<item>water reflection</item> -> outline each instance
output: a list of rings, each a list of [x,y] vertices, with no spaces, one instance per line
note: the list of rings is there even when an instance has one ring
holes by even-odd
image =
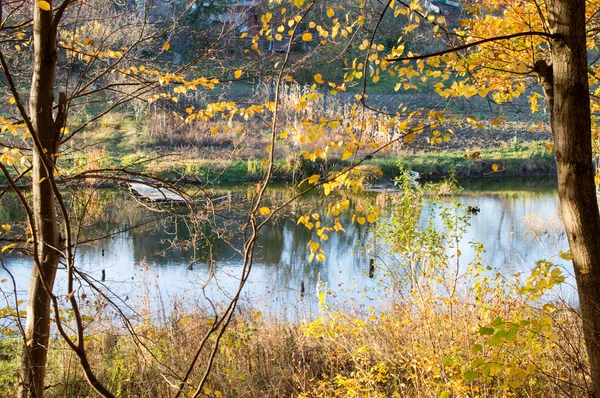
[[[115,190],[96,191],[86,207],[89,217],[81,224],[81,240],[92,240],[111,234],[117,235],[77,248],[77,262],[81,269],[100,281],[103,269],[106,274],[106,286],[122,298],[131,299],[159,291],[162,299],[181,297],[216,302],[231,296],[239,282],[241,259],[238,251],[243,233],[244,220],[238,218],[244,205],[253,195],[254,187],[235,188],[221,187],[215,194],[228,194],[232,201],[223,205],[223,217],[205,220],[195,224],[177,214],[155,213],[123,192]],[[304,198],[290,207],[263,231],[259,239],[253,269],[242,297],[263,311],[287,312],[296,316],[317,309],[316,288],[319,280],[325,282],[332,294],[330,301],[345,305],[365,306],[376,305],[386,299],[378,279],[382,274],[376,270],[374,279],[368,278],[369,260],[377,254],[365,249],[373,237],[366,225],[351,224],[351,214],[341,214],[340,221],[346,228],[346,233],[331,233],[325,248],[326,262],[308,262],[309,252],[307,243],[316,233],[295,225],[300,214],[325,209],[325,198],[321,195],[312,195]],[[489,264],[508,273],[529,270],[537,260],[544,258],[557,261],[558,249],[568,249],[557,214],[557,198],[553,180],[541,179],[511,181],[469,181],[460,197],[461,203],[480,207],[480,213],[472,217],[466,233],[459,245],[462,255],[461,260],[465,265],[475,254],[471,242],[483,242],[486,252],[483,257]],[[28,285],[31,261],[23,256],[14,254],[5,257],[6,266],[15,276],[22,295]],[[5,197],[0,208],[0,223],[13,223],[23,219],[23,214],[12,197]],[[275,204],[288,197],[290,189],[279,187],[270,190],[268,200]],[[77,195],[85,197],[89,192],[73,193],[74,212],[85,210]],[[64,271],[57,278],[58,294],[64,294],[64,275]],[[382,204],[387,202],[384,194],[369,194],[370,199]],[[303,282],[307,291],[301,300],[300,287]],[[132,230],[127,227],[140,224],[144,226]],[[5,272],[0,269],[0,279],[6,278]],[[355,202],[364,199],[350,197]]]

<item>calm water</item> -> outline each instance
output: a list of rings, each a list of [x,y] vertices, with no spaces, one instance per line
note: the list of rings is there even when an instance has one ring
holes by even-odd
[[[194,225],[182,217],[152,211],[132,198],[127,192],[112,190],[91,192],[81,191],[73,194],[72,207],[75,214],[82,214],[85,205],[89,216],[82,224],[80,238],[97,239],[108,234],[115,234],[110,238],[79,246],[77,250],[77,263],[79,268],[98,281],[104,291],[111,292],[117,297],[139,303],[147,294],[159,298],[158,302],[168,307],[171,298],[178,298],[206,305],[224,300],[234,292],[239,282],[241,260],[236,250],[243,221],[238,219],[245,204],[256,193],[253,186],[221,187],[211,194],[217,196],[229,195],[229,200],[222,202],[221,216]],[[326,262],[308,262],[309,251],[307,243],[315,233],[295,225],[298,216],[307,212],[322,211],[325,201],[321,194],[302,199],[263,230],[249,281],[244,290],[244,302],[266,312],[302,316],[317,308],[316,289],[319,280],[326,284],[331,293],[330,301],[342,305],[364,306],[377,305],[383,300],[381,272],[376,271],[374,280],[368,277],[368,260],[379,255],[370,246],[374,238],[367,225],[350,225],[350,215],[343,215],[340,220],[346,228],[346,233],[331,233],[325,248]],[[462,184],[464,189],[459,198],[462,203],[480,207],[480,213],[472,217],[466,233],[459,245],[464,263],[473,257],[474,251],[470,242],[482,242],[486,251],[484,258],[490,265],[508,274],[531,269],[538,259],[557,260],[559,249],[569,249],[557,215],[557,198],[554,179],[519,179],[515,180],[478,180]],[[30,272],[31,261],[27,257],[14,254],[4,256],[5,265],[14,276],[19,287],[19,294],[24,296]],[[13,224],[23,216],[13,198],[6,197],[0,209],[0,222]],[[274,205],[289,196],[290,189],[278,186],[269,192],[268,199]],[[387,202],[385,194],[368,194],[370,200],[383,204]],[[64,270],[56,281],[60,293],[65,294]],[[143,223],[142,227],[116,234],[119,230]],[[303,280],[306,290],[305,296],[301,298],[300,287]],[[0,268],[0,279],[7,278],[7,273]],[[356,204],[367,199],[349,198]],[[104,283],[100,284],[103,269],[106,276]],[[8,283],[3,283],[2,289],[8,291]]]

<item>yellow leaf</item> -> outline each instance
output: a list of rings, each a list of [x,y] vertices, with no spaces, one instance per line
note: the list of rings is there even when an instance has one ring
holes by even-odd
[[[222,398],[223,396],[223,394],[219,391],[214,391],[214,395],[218,398]]]
[[[10,105],[11,104],[15,104],[16,102],[15,98],[13,97],[12,96],[9,100]]]
[[[289,83],[290,82],[292,82],[293,78],[292,80],[292,76],[288,76],[290,75],[286,76],[285,81]]]
[[[210,131],[211,134],[213,135],[217,133],[220,129],[220,126],[215,126],[217,127],[213,127]]]
[[[237,80],[238,79],[242,76],[242,70],[237,70],[234,72],[234,76]]]
[[[168,43],[164,43],[163,48],[164,51],[168,51],[170,48],[170,44]]]
[[[294,0],[294,3],[296,7],[300,8],[304,4],[305,0]]]
[[[306,42],[311,42],[313,37],[311,33],[307,32],[302,35],[302,40]]]
[[[317,183],[320,178],[320,175],[318,174],[314,174],[308,179],[308,183],[311,184]]]
[[[14,242],[13,244],[11,244],[4,246],[1,250],[1,252],[5,252],[5,251],[10,249],[11,248],[15,246]]]
[[[316,259],[321,262],[325,260],[325,255],[321,253],[320,253],[316,255]]]
[[[335,13],[333,9],[331,7],[327,9],[326,15],[330,18],[332,18],[333,17]]]
[[[271,213],[271,210],[267,207],[261,207],[259,211],[261,215],[267,215]]]
[[[37,2],[39,3],[38,4],[39,8],[45,11],[50,11],[51,9],[50,3],[46,2],[48,1],[41,0]]]
[[[10,225],[6,224],[4,224],[3,226],[2,224],[2,229],[8,232],[8,231],[12,230],[11,229]]]
[[[314,80],[319,84],[323,84],[324,82],[323,78],[321,74],[315,74],[314,76]]]
[[[560,254],[560,258],[562,258],[564,260],[569,261],[573,260],[573,255],[571,251],[563,252],[561,249]]]
[[[355,220],[361,225],[363,225],[365,222],[366,221],[364,217],[359,217]]]
[[[491,166],[493,172],[498,172],[499,167],[498,166],[497,164],[493,164],[492,167]]]
[[[375,222],[375,218],[376,218],[375,214],[369,214],[367,218],[367,220],[369,223],[373,223]]]

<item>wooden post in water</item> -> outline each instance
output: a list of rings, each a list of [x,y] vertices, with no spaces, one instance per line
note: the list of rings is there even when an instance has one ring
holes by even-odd
[[[370,259],[369,264],[369,278],[374,278],[375,264],[375,259]]]
[[[303,279],[301,282],[300,288],[301,298],[303,298],[305,294],[305,285]]]
[[[105,270],[103,269],[101,273],[101,281],[104,282],[105,280]]]

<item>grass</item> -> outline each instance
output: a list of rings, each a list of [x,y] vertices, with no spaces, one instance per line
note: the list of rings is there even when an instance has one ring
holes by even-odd
[[[17,385],[16,375],[20,365],[19,363],[21,346],[22,341],[16,338],[8,337],[0,338],[0,396],[6,397],[13,395]]]
[[[69,176],[85,170],[126,168],[174,181],[205,182],[226,182],[257,181],[264,175],[265,167],[262,162],[270,141],[268,115],[263,114],[247,121],[240,117],[223,120],[218,118],[186,124],[166,110],[153,111],[149,108],[137,114],[114,112],[93,123],[80,135],[70,140],[63,150],[58,166],[63,176]],[[453,129],[451,141],[430,147],[426,140],[435,133],[426,129],[410,144],[386,148],[359,166],[366,171],[373,171],[378,167],[383,173],[380,180],[387,182],[397,176],[398,164],[418,172],[426,179],[444,178],[453,169],[458,178],[497,176],[549,175],[555,172],[553,156],[547,152],[542,141],[519,141],[516,137],[522,137],[528,129],[540,127],[536,121],[508,123],[498,127],[484,119],[479,121],[486,130],[477,130],[468,122],[460,118],[455,122],[439,128],[444,134],[447,129]],[[317,173],[323,175],[344,169],[359,161],[371,151],[371,147],[363,147],[357,155],[341,161],[342,150],[331,149],[332,143],[347,139],[348,134],[354,127],[347,121],[357,119],[350,94],[317,98],[299,112],[296,105],[311,89],[292,83],[282,90],[279,112],[282,129],[289,130],[289,137],[276,141],[274,179],[278,181],[295,181]],[[338,127],[326,128],[307,141],[306,121],[323,119],[330,120],[339,117],[343,121]],[[373,96],[370,100],[395,108],[398,102],[407,100],[413,108],[426,105],[419,103],[430,99],[413,100],[410,95],[406,97]],[[258,101],[262,98],[272,98],[273,86],[256,86],[252,96],[241,90],[239,101]],[[378,129],[377,123],[371,123],[361,134],[361,140],[385,141]],[[300,156],[302,151],[309,152],[328,150],[327,160],[307,161]],[[250,87],[233,85],[226,90],[233,92]],[[381,115],[367,113],[366,116],[379,120]],[[542,140],[545,136],[538,134],[535,138]],[[391,129],[389,139],[396,133]]]
[[[583,376],[578,366],[584,366],[580,321],[570,309],[554,306],[551,318],[543,329],[532,326],[517,328],[513,336],[495,345],[484,327],[499,331],[508,330],[508,323],[500,325],[496,319],[533,323],[549,317],[546,312],[526,306],[514,307],[521,299],[490,292],[489,300],[479,301],[463,289],[450,301],[442,304],[430,290],[407,301],[399,301],[381,310],[369,309],[365,312],[325,310],[314,317],[291,322],[247,308],[236,316],[223,338],[213,370],[202,396],[215,397],[438,397],[480,396],[484,397],[543,396],[549,397],[584,396]],[[109,318],[95,322],[94,330],[88,330],[87,352],[99,378],[118,397],[165,397],[173,394],[176,376],[184,373],[201,337],[208,327],[206,311],[174,304],[164,322],[142,322],[135,326],[136,340]],[[47,376],[47,397],[83,397],[92,394],[79,369],[76,356],[59,341],[53,341]],[[4,397],[14,393],[17,356],[8,361],[0,361],[0,390]],[[199,370],[192,373],[190,393],[202,375]],[[204,365],[208,359],[205,352],[199,360]]]
[[[555,157],[537,143],[529,143],[516,150],[511,148],[502,149],[489,149],[477,151],[449,150],[410,152],[400,152],[387,157],[375,158],[363,161],[359,167],[364,171],[382,170],[381,176],[370,173],[372,182],[391,182],[398,174],[398,165],[419,172],[423,179],[437,179],[447,177],[452,170],[458,179],[485,177],[555,175]],[[166,180],[205,183],[250,182],[260,180],[264,175],[265,167],[259,158],[203,158],[195,150],[166,156],[155,150],[142,148],[136,151],[125,144],[116,145],[93,149],[64,158],[59,165],[64,176],[94,168],[127,168],[132,171],[150,174]],[[300,160],[292,156],[275,159],[273,180],[289,182],[298,181],[314,174],[324,175],[350,167],[361,158],[342,160],[335,157],[315,162]],[[479,158],[475,159],[468,156],[479,152]],[[492,168],[497,165],[497,172]]]
[[[492,149],[479,151],[480,159],[465,158],[465,151],[452,151],[409,153],[403,155],[365,160],[360,166],[363,170],[372,169],[379,169],[384,173],[379,177],[380,181],[390,181],[398,175],[398,165],[421,173],[424,178],[431,179],[443,178],[453,170],[458,178],[510,176],[554,175],[554,157],[536,144],[530,144],[519,150],[506,150]],[[186,176],[191,179],[205,182],[210,181],[226,182],[253,181],[259,180],[263,176],[264,166],[257,160],[224,160],[218,161],[202,159],[190,159],[161,162],[158,166],[149,165],[144,171],[155,173],[163,178],[176,179]],[[352,166],[352,159],[342,160],[338,158],[332,158],[327,161],[311,162],[301,162],[297,165],[291,165],[289,161],[281,159],[276,160],[274,180],[289,181],[305,178],[316,173],[334,172]],[[498,171],[493,171],[493,165],[498,165]]]

